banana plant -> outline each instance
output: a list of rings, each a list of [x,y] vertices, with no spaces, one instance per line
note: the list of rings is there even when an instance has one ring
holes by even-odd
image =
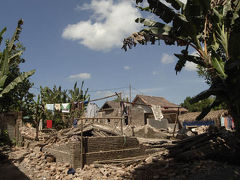
[[[89,96],[88,92],[88,88],[83,92],[84,81],[83,80],[80,88],[77,87],[77,81],[74,85],[74,89],[73,90],[69,90],[69,91],[71,102],[75,102],[84,101],[88,100],[90,96]]]
[[[0,66],[1,64],[0,73],[0,98],[4,96],[3,95],[8,93],[15,88],[18,84],[22,82],[29,77],[35,73],[35,70],[29,71],[30,72],[25,72],[20,75],[14,79],[14,80],[7,84],[6,83],[9,76],[9,70],[14,62],[12,61],[15,57],[20,56],[21,56],[22,52],[22,51],[16,53],[12,55],[12,53],[15,48],[15,44],[14,44],[18,39],[22,29],[23,20],[19,20],[18,23],[17,27],[11,39],[7,44],[3,51],[4,52],[0,52]],[[3,34],[6,32],[7,28],[4,28],[0,33],[0,45],[1,45],[3,38]]]
[[[83,80],[80,88],[77,87],[77,81],[74,85],[74,86],[73,90],[69,90],[70,99],[71,103],[78,102],[80,102],[89,101],[90,97],[90,95],[88,93],[88,87],[84,92],[83,90],[84,82]],[[80,117],[82,115],[83,111],[83,110],[81,107],[80,109],[75,109],[71,114],[71,116],[72,118],[76,117]]]
[[[179,53],[174,55],[179,59],[175,67],[176,73],[180,72],[185,65],[187,61],[197,64],[199,68],[203,69],[211,80],[209,89],[202,92],[193,98],[190,103],[194,103],[212,96],[216,96],[215,100],[211,105],[204,109],[197,119],[199,120],[203,118],[213,107],[217,106],[223,102],[227,105],[229,111],[233,117],[236,125],[236,129],[240,134],[240,53],[239,49],[240,45],[240,1],[236,0],[187,0],[186,4],[185,4],[178,0],[165,0],[165,4],[162,0],[148,0],[148,6],[146,7],[139,6],[138,4],[143,2],[143,0],[136,0],[137,7],[142,11],[152,13],[159,17],[160,21],[155,21],[144,18],[139,18],[135,21],[144,25],[144,28],[140,31],[134,33],[123,41],[123,48],[125,51],[139,44],[145,45],[148,41],[153,44],[157,41],[164,41],[166,45],[177,45],[185,48]],[[189,46],[198,52],[198,55],[189,55]]]

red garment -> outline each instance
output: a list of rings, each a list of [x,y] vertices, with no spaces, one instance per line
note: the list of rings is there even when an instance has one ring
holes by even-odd
[[[234,121],[232,117],[232,129],[235,129]]]
[[[224,123],[226,130],[228,128],[228,124],[227,117],[224,117]]]
[[[47,128],[52,128],[52,120],[47,120]]]

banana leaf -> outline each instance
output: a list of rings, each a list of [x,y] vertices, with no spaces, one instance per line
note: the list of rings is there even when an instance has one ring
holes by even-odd
[[[1,44],[1,43],[3,39],[3,37],[2,37],[5,32],[6,32],[7,28],[5,26],[5,29],[4,27],[0,33],[0,46]]]
[[[29,77],[34,74],[36,70],[31,70],[33,71],[26,72],[22,74],[15,79],[3,89],[0,93],[0,97],[4,96],[2,95],[6,93],[7,93],[13,89],[20,83],[22,82]]]

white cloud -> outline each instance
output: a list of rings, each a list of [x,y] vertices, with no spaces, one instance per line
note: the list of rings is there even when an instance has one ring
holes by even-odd
[[[94,94],[98,97],[105,97],[110,96],[116,93],[112,92],[114,91],[110,91],[106,90],[107,91],[98,91]]]
[[[121,47],[123,39],[128,36],[132,33],[138,31],[141,25],[138,24],[134,21],[136,18],[141,16],[140,13],[134,5],[132,1],[126,0],[119,0],[115,1],[111,0],[92,0],[90,4],[85,4],[80,7],[78,5],[77,9],[82,10],[89,10],[93,11],[93,15],[86,21],[81,21],[75,24],[69,24],[64,30],[62,34],[63,38],[75,41],[77,41],[81,44],[93,50],[106,51],[111,49],[115,47]]]
[[[124,66],[123,69],[126,70],[130,70],[132,68],[129,66]]]
[[[154,75],[158,75],[160,73],[157,71],[153,71],[152,74]]]
[[[71,75],[67,78],[72,79],[90,79],[91,78],[91,74],[89,73],[81,73],[77,74]]]
[[[195,63],[187,61],[184,68],[186,71],[197,71],[197,65]],[[193,51],[190,55],[199,56],[199,53],[197,51]]]
[[[174,62],[174,56],[172,55],[168,55],[170,54],[163,53],[161,60],[162,63],[165,64],[169,64]]]
[[[197,69],[197,65],[195,63],[187,61],[184,67],[185,70],[188,71],[196,71]]]

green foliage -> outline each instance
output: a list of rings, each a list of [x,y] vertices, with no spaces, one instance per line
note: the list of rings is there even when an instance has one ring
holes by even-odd
[[[77,87],[77,81],[74,85],[74,86],[73,90],[69,90],[68,92],[69,92],[70,101],[71,103],[83,101],[90,100],[90,95],[88,93],[88,87],[84,92],[83,90],[84,82],[83,80],[80,88]],[[73,119],[75,117],[80,117],[83,113],[82,108],[79,109],[81,110],[77,109],[75,111],[71,112],[71,119]]]
[[[16,140],[14,143],[14,140],[11,140],[8,134],[8,131],[7,130],[3,130],[5,131],[1,132],[0,137],[0,147],[5,145],[12,146],[16,144]]]
[[[166,45],[173,45],[184,46],[184,48],[180,54],[174,54],[179,59],[175,67],[176,73],[181,71],[187,61],[193,62],[200,67],[200,76],[204,76],[210,86],[210,88],[191,99],[190,103],[196,103],[212,96],[216,97],[213,103],[205,108],[197,119],[201,119],[205,115],[213,108],[223,103],[225,103],[228,109],[236,122],[236,128],[240,133],[240,98],[239,94],[240,90],[240,52],[238,47],[240,47],[240,1],[236,0],[206,0],[202,1],[198,0],[188,0],[185,5],[177,0],[164,0],[172,5],[170,7],[158,0],[148,0],[149,7],[138,7],[140,10],[152,13],[159,17],[161,21],[157,22],[139,17],[136,22],[141,23],[147,27],[138,32],[134,33],[123,41],[123,49],[130,48],[138,43],[141,44],[147,44],[147,42],[151,42],[153,44],[157,41],[163,40]],[[199,56],[188,55],[189,46],[197,51]],[[137,4],[144,1],[142,0],[136,0]]]
[[[30,104],[33,103],[33,94],[29,93],[29,89],[34,85],[27,79],[36,72],[34,70],[27,72],[21,72],[19,66],[20,63],[24,63],[25,61],[21,56],[25,49],[21,43],[17,42],[22,29],[23,20],[19,20],[18,25],[11,40],[5,40],[5,47],[2,52],[0,50],[0,100],[1,98],[0,105],[0,112],[13,111],[23,111],[23,116],[30,114],[29,107]],[[0,33],[0,46],[3,39],[3,35],[6,31],[5,27]]]
[[[41,101],[43,106],[47,104],[65,103],[69,103],[73,104],[75,102],[85,101],[89,101],[90,97],[88,93],[88,89],[84,90],[83,89],[84,83],[83,81],[80,88],[77,87],[77,81],[74,85],[73,89],[67,90],[62,90],[62,86],[57,87],[55,84],[52,90],[48,87],[40,87]],[[48,120],[53,120],[53,126],[57,129],[61,129],[72,125],[71,121],[72,121],[74,117],[80,117],[84,111],[76,109],[73,112],[72,110],[70,114],[63,114],[63,113],[59,111],[55,111],[54,113],[47,111],[44,112],[44,113],[46,117],[44,118],[45,120],[50,119]]]
[[[180,104],[183,107],[187,109],[188,109],[189,112],[200,112],[202,111],[213,103],[215,99],[214,97],[210,97],[206,99],[202,100],[192,104],[190,102],[192,98],[188,96],[188,97],[185,98],[184,102]],[[226,107],[226,105],[224,104],[222,104],[218,106],[213,108],[215,110],[225,109]]]

